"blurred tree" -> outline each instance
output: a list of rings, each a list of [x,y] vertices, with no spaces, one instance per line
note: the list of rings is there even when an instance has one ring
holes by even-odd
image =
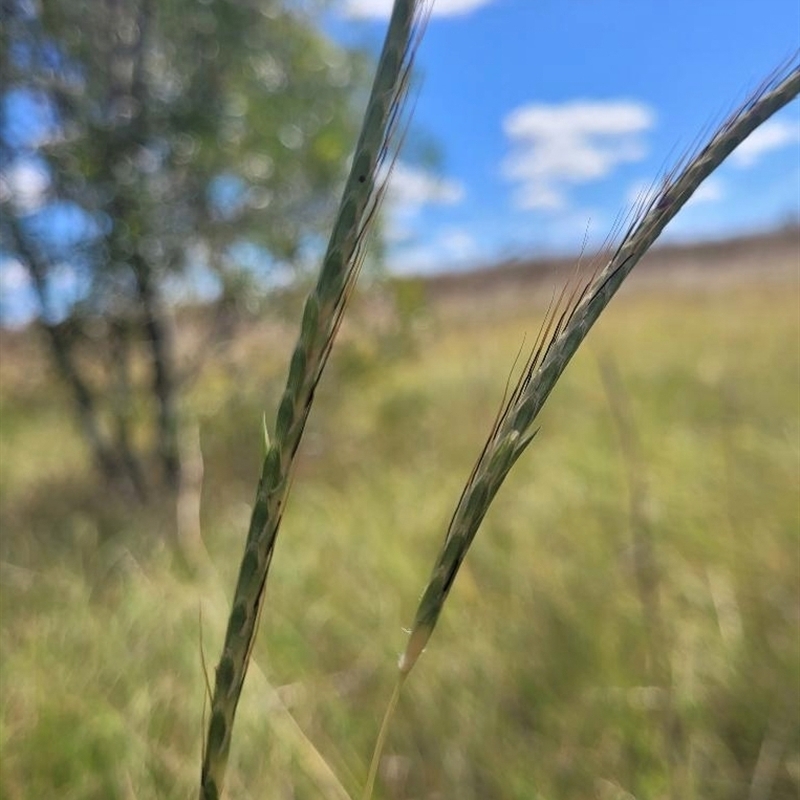
[[[331,43],[312,23],[313,9],[278,0],[37,0],[0,0],[0,259],[26,272],[38,306],[36,318],[60,377],[70,389],[80,427],[100,471],[109,484],[144,502],[157,490],[178,491],[181,478],[178,438],[179,393],[187,363],[177,364],[169,301],[188,289],[209,303],[205,335],[198,338],[189,364],[200,362],[210,343],[225,337],[241,300],[252,290],[290,275],[319,241],[355,131],[353,106],[366,82],[365,58]],[[146,403],[141,402],[137,364],[147,364]],[[150,440],[149,451],[134,444]]]

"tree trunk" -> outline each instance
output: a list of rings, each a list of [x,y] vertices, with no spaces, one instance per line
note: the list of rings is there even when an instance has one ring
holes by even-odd
[[[111,320],[110,329],[111,370],[114,374],[114,385],[110,394],[115,430],[115,447],[139,498],[145,503],[148,497],[148,489],[140,461],[131,443],[130,430],[131,414],[134,397],[134,391],[131,385],[129,372],[130,362],[130,336],[128,324],[125,320]]]
[[[93,462],[103,478],[111,485],[121,488],[126,495],[135,497],[140,503],[146,500],[144,485],[136,479],[136,475],[114,449],[102,432],[95,398],[87,383],[82,377],[75,362],[71,338],[66,327],[49,321],[51,317],[47,295],[46,276],[47,270],[35,249],[27,240],[25,234],[19,230],[17,221],[10,214],[6,229],[13,243],[14,250],[28,272],[41,307],[41,313],[37,324],[48,344],[58,375],[70,389],[80,430],[91,452]]]
[[[180,487],[181,469],[178,436],[178,413],[177,390],[174,368],[172,333],[148,264],[138,254],[134,259],[134,268],[146,335],[152,362],[152,390],[158,406],[157,417],[157,450],[163,473],[165,484],[171,492],[177,494]]]

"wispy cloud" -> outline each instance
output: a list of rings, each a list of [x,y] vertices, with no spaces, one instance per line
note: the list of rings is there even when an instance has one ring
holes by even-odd
[[[625,198],[626,203],[631,207],[637,208],[645,205],[651,201],[657,193],[660,185],[643,179],[636,181],[630,185],[626,193]]]
[[[401,242],[413,239],[415,235],[416,221],[425,207],[436,206],[452,206],[461,202],[465,195],[464,186],[460,182],[439,176],[423,169],[399,162],[394,167],[389,182],[385,206],[388,223],[386,234],[390,241]]]
[[[393,4],[392,0],[346,0],[343,11],[346,16],[365,18],[385,19],[389,17]],[[450,16],[464,15],[490,4],[495,0],[437,0],[432,5],[431,16],[445,17]]]
[[[391,260],[391,269],[396,274],[432,274],[445,271],[456,266],[472,266],[484,255],[477,241],[469,231],[458,227],[449,227],[435,233],[422,244],[398,248]]]
[[[393,204],[408,209],[418,210],[426,204],[451,205],[459,203],[463,198],[465,193],[463,185],[456,181],[438,176],[422,169],[399,162],[394,166],[390,179],[388,191],[388,201]]]
[[[800,143],[800,127],[783,120],[771,120],[759,127],[737,148],[731,156],[731,163],[740,168],[748,168],[754,166],[766,153]]]
[[[567,207],[569,187],[599,180],[606,177],[620,164],[640,161],[648,154],[642,135],[655,124],[655,113],[645,104],[633,101],[613,101],[573,101],[560,104],[530,104],[517,108],[506,117],[503,123],[504,131],[511,143],[512,151],[503,164],[503,175],[518,185],[514,198],[517,208],[557,211]]]
[[[687,203],[686,207],[718,202],[726,196],[725,183],[718,177],[713,176],[706,179],[697,189]]]

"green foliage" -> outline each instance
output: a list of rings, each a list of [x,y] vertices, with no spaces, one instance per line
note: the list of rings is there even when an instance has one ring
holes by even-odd
[[[667,797],[670,747],[681,797],[747,799],[762,747],[778,752],[771,798],[793,798],[800,783],[800,742],[795,723],[800,652],[796,604],[798,593],[798,349],[797,285],[754,285],[707,292],[628,293],[596,326],[591,348],[578,354],[543,413],[536,457],[521,459],[494,503],[452,589],[435,641],[406,685],[388,740],[381,789],[387,799],[441,794],[461,798]],[[219,574],[189,580],[146,544],[158,517],[126,521],[122,534],[106,543],[75,492],[58,494],[59,482],[74,487],[68,464],[50,474],[51,518],[39,520],[29,478],[42,448],[24,446],[46,435],[54,446],[73,447],[70,431],[41,403],[18,403],[17,381],[2,381],[3,437],[14,435],[15,463],[4,463],[0,575],[2,716],[0,720],[0,795],[11,798],[188,796],[196,791],[204,684],[200,655],[200,608],[207,667],[219,651],[250,504],[252,474],[264,454],[258,430],[263,397],[219,378],[227,367],[214,361],[189,401],[201,409],[207,385],[219,399],[201,420],[201,441],[214,497],[203,506],[203,535]],[[378,361],[354,378],[339,371],[336,351],[301,456],[269,587],[270,614],[253,655],[298,722],[351,793],[362,785],[379,715],[390,692],[403,634],[451,507],[494,415],[514,350],[541,312],[526,302],[474,321],[468,308],[442,322],[431,308],[438,335],[402,358]],[[649,667],[648,634],[632,562],[627,469],[595,355],[614,353],[639,435],[647,480],[646,516],[662,572],[663,639],[681,734],[667,744],[662,734],[663,689]],[[230,798],[287,791],[305,799],[326,796],[308,774],[298,740],[266,731],[278,718],[259,670],[252,667],[240,706],[229,780]],[[230,410],[252,432],[248,440],[220,424]],[[63,547],[55,551],[46,536],[57,513]],[[262,371],[260,342],[245,357]]]
[[[27,271],[40,305],[38,320],[94,461],[106,483],[143,503],[164,488],[176,493],[180,484],[181,392],[201,367],[210,349],[225,346],[244,307],[254,307],[271,285],[295,277],[321,247],[355,134],[367,58],[336,45],[320,32],[312,14],[281,0],[249,4],[233,0],[106,3],[102,0],[58,0],[39,5],[10,0],[0,35],[1,108],[15,114],[11,97],[28,97],[42,116],[25,136],[15,136],[26,124],[0,126],[0,175],[22,164],[41,174],[42,192],[31,201],[7,191],[0,199],[0,234],[4,256],[16,259]],[[180,353],[175,346],[169,307],[175,298],[211,304],[214,313],[198,315]],[[54,222],[68,213],[70,227]]]
[[[147,253],[163,268],[182,269],[187,246],[207,245],[211,268],[234,268],[223,249],[243,237],[264,247],[278,259],[293,259],[308,235],[324,233],[331,207],[331,189],[343,178],[343,162],[353,143],[353,93],[364,80],[365,60],[334,45],[300,12],[277,0],[255,6],[224,0],[202,3],[173,0],[162,3],[139,2],[113,6],[94,0],[46,3],[38,34],[35,20],[27,34],[42,47],[47,40],[63,50],[63,69],[43,85],[54,94],[68,138],[48,143],[45,149],[58,186],[71,187],[70,198],[92,212],[105,213],[131,237],[130,247]],[[221,176],[240,180],[242,190],[214,203],[209,184]],[[13,77],[16,86],[42,85],[43,76],[29,67]]]

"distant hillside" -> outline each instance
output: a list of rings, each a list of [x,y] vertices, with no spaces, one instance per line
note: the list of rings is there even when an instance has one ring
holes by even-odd
[[[722,281],[768,280],[791,281],[800,277],[800,227],[787,227],[774,232],[725,240],[699,243],[666,245],[654,248],[635,269],[627,284],[631,286],[655,282],[685,285]],[[510,261],[470,271],[421,277],[430,299],[444,299],[459,295],[524,289],[529,291],[532,287],[559,284],[568,273],[575,269],[578,256],[558,258],[537,258]],[[588,268],[601,256],[585,255],[581,259]]]

